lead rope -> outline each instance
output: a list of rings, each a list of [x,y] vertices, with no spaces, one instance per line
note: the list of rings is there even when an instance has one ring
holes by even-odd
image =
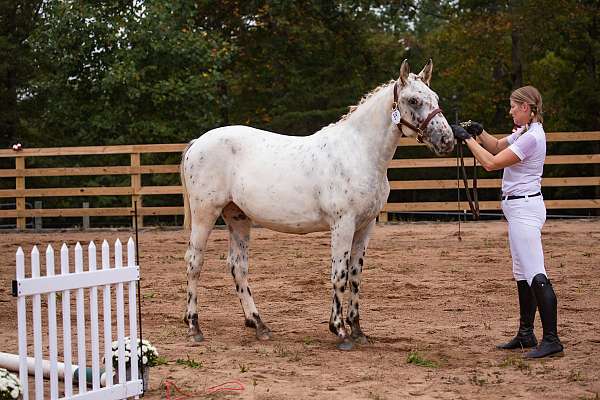
[[[458,240],[462,242],[461,231],[461,215],[460,192],[460,174],[459,157],[459,153],[457,150],[456,155],[457,177],[457,199],[458,221]],[[461,150],[462,150],[462,144],[460,140],[456,142]]]

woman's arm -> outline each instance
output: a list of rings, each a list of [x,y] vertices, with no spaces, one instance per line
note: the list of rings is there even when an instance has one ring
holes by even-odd
[[[498,140],[483,132],[480,137],[485,134],[492,139],[487,141],[497,147],[504,146],[496,153],[490,152],[480,145],[475,139],[471,138],[466,139],[465,142],[474,156],[486,171],[498,170],[515,164],[521,161],[517,155],[512,150],[508,149],[508,142],[506,137]],[[493,144],[492,140],[497,141]]]
[[[485,149],[493,155],[496,155],[509,146],[508,140],[508,136],[501,139],[497,139],[488,133],[484,130],[481,134],[477,136],[480,143]]]

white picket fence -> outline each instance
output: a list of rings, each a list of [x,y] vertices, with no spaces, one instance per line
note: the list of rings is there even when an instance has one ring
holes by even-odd
[[[88,268],[84,271],[83,248],[78,242],[74,250],[74,272],[69,266],[69,248],[63,243],[60,252],[60,273],[55,273],[55,256],[53,248],[48,244],[45,256],[46,276],[40,276],[40,255],[36,245],[31,252],[31,277],[25,277],[25,258],[23,250],[19,247],[16,256],[16,280],[13,284],[13,294],[17,295],[19,348],[19,373],[24,392],[23,400],[28,400],[30,396],[28,385],[27,298],[31,298],[33,338],[33,355],[35,387],[35,400],[50,398],[115,400],[139,395],[143,393],[142,380],[138,378],[138,360],[137,351],[131,351],[131,378],[126,380],[125,351],[125,312],[124,285],[128,285],[128,305],[129,337],[137,338],[137,315],[136,282],[140,279],[139,268],[135,262],[135,246],[131,237],[127,244],[127,265],[123,266],[122,243],[117,239],[114,245],[114,263],[112,267],[110,261],[110,248],[106,239],[101,245],[101,268],[97,268],[95,243],[90,242],[87,254]],[[116,329],[116,339],[118,343],[118,383],[113,382],[113,371],[112,362],[106,362],[102,373],[100,346],[103,342],[103,353],[105,360],[112,360],[113,316],[112,289],[115,285]],[[57,326],[57,296],[62,304],[62,333]],[[72,312],[71,297],[72,290],[75,295],[75,305],[76,327],[72,326],[71,316]],[[73,364],[72,334],[76,331],[77,366]],[[47,326],[42,322],[42,296],[46,296]],[[98,290],[102,290],[102,331],[100,327]],[[88,366],[86,343],[91,346],[91,369]],[[49,378],[49,392],[44,386],[44,374]],[[91,388],[86,375],[91,370]],[[47,355],[42,351],[45,340],[47,344]],[[73,383],[78,383],[78,392],[74,393]],[[58,352],[62,352],[63,362],[58,361]],[[60,385],[64,392],[64,397],[59,397]],[[86,296],[90,312],[86,313]],[[59,348],[59,337],[62,337],[62,348]],[[86,326],[90,335],[86,339]],[[59,377],[64,380],[59,386]]]

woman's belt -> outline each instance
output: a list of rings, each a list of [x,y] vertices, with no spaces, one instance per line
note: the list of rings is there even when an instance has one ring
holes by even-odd
[[[543,193],[539,192],[537,192],[537,193],[529,195],[514,195],[502,196],[502,200],[512,200],[526,198],[534,197],[539,196]]]

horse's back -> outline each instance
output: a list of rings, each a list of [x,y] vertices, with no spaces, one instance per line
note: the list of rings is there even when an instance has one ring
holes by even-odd
[[[209,131],[196,140],[185,155],[184,172],[192,207],[224,207],[228,202],[233,202],[253,220],[262,225],[278,231],[303,233],[327,229],[328,225],[324,222],[320,205],[318,177],[319,170],[317,162],[313,159],[318,153],[318,145],[319,135],[308,137],[287,136],[244,126],[228,126]]]

